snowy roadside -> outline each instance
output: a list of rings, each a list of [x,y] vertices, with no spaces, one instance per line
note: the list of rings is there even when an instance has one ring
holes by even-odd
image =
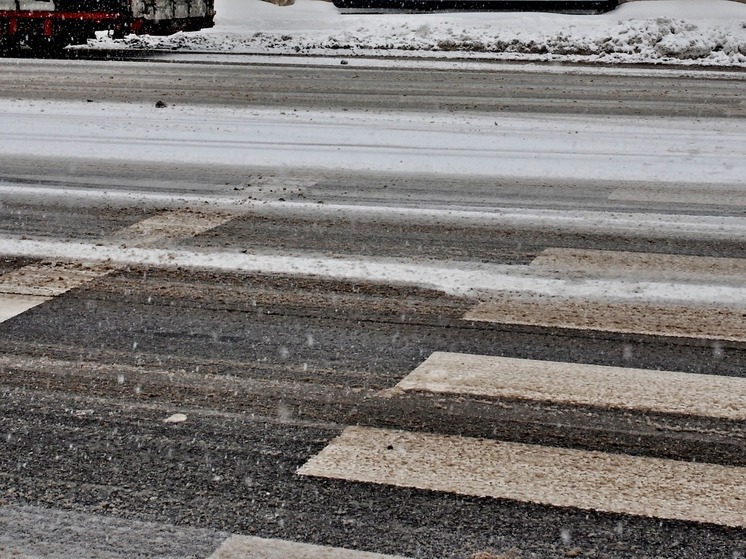
[[[89,48],[156,49],[216,53],[332,55],[425,58],[456,58],[501,60],[668,64],[708,66],[746,67],[746,4],[722,0],[652,0],[623,4],[615,11],[602,15],[566,15],[531,13],[471,13],[343,15],[330,3],[320,0],[298,0],[294,6],[280,7],[257,0],[216,0],[216,27],[193,33],[179,33],[169,37],[131,36],[121,40],[102,38],[90,43]]]

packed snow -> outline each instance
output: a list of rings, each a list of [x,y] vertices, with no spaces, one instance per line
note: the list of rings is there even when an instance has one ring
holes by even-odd
[[[690,305],[725,306],[742,308],[746,299],[746,288],[741,285],[714,285],[710,283],[693,283],[607,278],[545,277],[544,272],[522,266],[450,261],[427,263],[374,258],[351,258],[310,255],[299,256],[258,252],[243,253],[202,250],[148,248],[68,241],[50,241],[19,238],[0,238],[0,254],[33,258],[104,263],[109,266],[146,265],[251,272],[266,274],[309,275],[331,279],[416,285],[438,290],[452,295],[485,298],[500,294],[521,295],[531,297],[579,298],[586,300],[669,303]]]
[[[246,108],[171,106],[163,108],[137,104],[0,100],[0,155],[78,157],[84,152],[88,159],[187,163],[200,160],[203,164],[260,166],[325,170],[342,169],[358,171],[595,180],[636,180],[683,185],[726,184],[744,185],[743,151],[746,123],[744,119],[717,119],[615,116],[524,114],[476,115],[417,112],[290,110],[282,108]]]
[[[342,14],[329,2],[322,0],[297,0],[294,5],[281,7],[258,0],[216,0],[216,24],[214,28],[192,33],[179,33],[168,37],[130,36],[120,40],[101,37],[89,46],[108,48],[163,49],[183,51],[260,54],[292,54],[348,56],[465,58],[475,59],[624,63],[643,63],[746,67],[746,4],[723,0],[648,0],[625,3],[612,12],[601,15],[569,15],[538,13],[456,13],[349,15]]]

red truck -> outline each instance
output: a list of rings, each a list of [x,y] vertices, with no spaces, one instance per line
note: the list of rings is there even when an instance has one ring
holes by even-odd
[[[127,33],[165,35],[180,31],[192,31],[213,26],[214,14],[214,0],[0,0],[0,52],[26,47],[40,52],[60,50],[67,45],[84,43],[90,38],[94,38],[97,31],[110,31],[116,36],[123,36]]]

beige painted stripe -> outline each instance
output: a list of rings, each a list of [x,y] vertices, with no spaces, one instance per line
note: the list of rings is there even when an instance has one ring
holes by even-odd
[[[679,255],[572,249],[552,248],[543,251],[531,262],[531,266],[566,272],[571,271],[596,276],[610,273],[635,273],[636,277],[641,273],[650,276],[673,278],[696,278],[717,276],[739,279],[741,284],[746,283],[746,259],[699,257]]]
[[[746,468],[659,459],[460,437],[356,427],[350,427],[297,471],[302,475],[399,486],[485,497],[501,498],[550,505],[660,518],[704,522],[746,528]]]
[[[700,189],[679,189],[673,190],[669,189],[621,188],[613,191],[608,200],[644,202],[654,202],[701,205],[716,205],[742,207],[746,206],[746,193],[742,190]]]
[[[161,212],[154,216],[141,221],[119,231],[112,236],[112,240],[131,243],[137,246],[145,246],[161,242],[183,239],[192,237],[224,224],[235,218],[235,214],[208,212],[186,209],[175,209]]]
[[[108,272],[110,268],[101,264],[91,265],[86,265],[75,263],[44,263],[29,265],[0,276],[0,322],[7,320],[49,300],[54,297],[104,275]]]
[[[235,535],[226,540],[208,559],[406,559],[402,557],[338,548],[300,543],[276,539],[265,539],[256,537],[240,536]]]
[[[6,294],[0,293],[0,323],[5,321],[49,300],[50,297]]]
[[[404,391],[420,391],[502,398],[512,398],[536,401],[701,416],[746,421],[746,379],[742,378],[555,362],[452,353],[436,352],[394,387]]]
[[[501,300],[481,303],[463,315],[466,320],[572,329],[703,339],[713,339],[731,341],[746,341],[746,309],[718,307],[691,307],[675,305],[662,305],[627,303],[605,303],[578,299],[562,300],[537,300],[506,298]]]
[[[0,276],[0,293],[49,297],[54,297],[104,275],[113,268],[100,264],[86,264],[62,262],[29,265]]]
[[[102,263],[52,262],[29,265],[0,276],[0,323],[22,313],[52,298],[107,274],[119,267]],[[112,236],[111,240],[132,243],[137,246],[153,244],[158,242],[192,237],[230,221],[235,215],[178,209],[165,211],[117,232]]]

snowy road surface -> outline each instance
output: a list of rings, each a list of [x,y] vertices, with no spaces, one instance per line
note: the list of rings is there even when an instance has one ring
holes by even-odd
[[[746,138],[744,82],[730,73],[696,75],[677,73],[610,76],[570,69],[566,72],[526,70],[501,67],[418,69],[240,64],[236,65],[127,63],[42,62],[19,66],[6,61],[2,78],[6,99],[0,101],[0,151],[9,156],[54,154],[61,157],[162,162],[200,162],[204,164],[319,169],[336,169],[564,179],[624,180],[674,184],[745,184],[743,155]],[[48,72],[61,73],[60,79],[47,83]],[[155,108],[155,100],[163,100],[168,107]],[[23,94],[27,99],[6,98]]]
[[[0,552],[13,556],[100,557],[259,557],[300,542],[297,552],[337,553],[374,552],[400,557],[469,559],[476,551],[520,549],[522,555],[549,558],[581,552],[621,559],[668,550],[672,540],[677,557],[733,556],[746,549],[740,502],[745,482],[743,410],[734,404],[746,397],[742,281],[746,257],[743,240],[703,235],[699,227],[725,217],[743,227],[742,206],[655,204],[679,227],[609,233],[601,226],[578,230],[562,222],[494,220],[488,226],[449,219],[413,222],[379,207],[373,218],[329,206],[328,212],[252,211],[253,205],[213,206],[193,198],[181,201],[182,209],[159,209],[166,196],[178,203],[181,166],[128,165],[132,178],[117,169],[81,164],[77,190],[54,195],[53,179],[44,181],[45,196],[31,196],[44,171],[15,160],[10,170],[19,182],[0,208],[0,302],[22,299],[28,304],[0,322],[0,380],[4,430]],[[395,268],[446,280],[455,267],[506,272],[507,291],[485,302],[378,276]],[[350,174],[306,185],[306,194],[327,200],[339,185],[387,184],[394,191],[414,193],[409,176]],[[116,191],[132,180],[143,186],[149,172],[160,194],[125,206]],[[522,281],[566,286],[564,297],[526,297]],[[317,266],[255,271],[264,261],[298,263],[315,255]],[[466,372],[513,379],[507,395]],[[642,384],[620,403],[612,374]],[[603,204],[603,197],[574,197],[571,188],[554,197],[584,205]],[[237,196],[248,175],[237,172],[222,188]],[[344,273],[351,260],[370,270],[369,278]],[[540,375],[561,370],[563,393]],[[509,182],[491,187],[507,203],[513,199]],[[520,488],[514,476],[499,478],[520,460]],[[435,374],[438,387],[405,385],[417,378],[426,383]],[[460,364],[465,359],[480,360],[480,368]],[[546,362],[527,377],[519,373]],[[738,299],[718,297],[729,289]],[[639,219],[655,217],[637,208]]]
[[[335,169],[521,177],[610,180],[618,177],[623,169],[625,180],[688,183],[744,183],[744,147],[746,143],[746,119],[688,119],[529,115],[512,114],[483,116],[345,111],[296,111],[285,107],[274,109],[232,109],[177,107],[159,109],[141,104],[66,103],[33,101],[0,101],[0,148],[6,155],[43,155],[54,153],[59,156],[162,162],[201,162],[206,164]]]
[[[300,556],[355,558],[468,559],[481,550],[525,558],[674,556],[681,559],[744,556],[746,545],[743,505],[746,471],[742,401],[746,400],[746,188],[743,83],[735,72],[696,74],[490,68],[358,68],[348,65],[232,64],[3,61],[0,81],[0,556],[235,559]]]

